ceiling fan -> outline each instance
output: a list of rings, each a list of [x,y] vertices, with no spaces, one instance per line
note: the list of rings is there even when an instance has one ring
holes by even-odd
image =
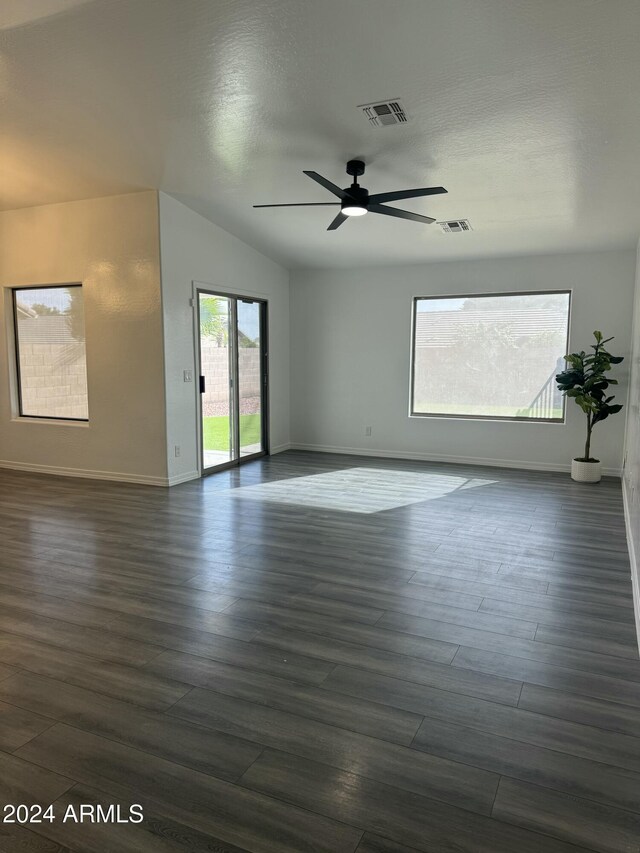
[[[353,177],[353,182],[349,187],[342,189],[314,171],[303,171],[307,176],[318,183],[338,198],[340,202],[269,204],[254,205],[253,208],[263,208],[309,206],[341,206],[341,210],[326,229],[335,231],[349,216],[361,216],[369,212],[427,224],[433,223],[436,219],[385,205],[386,202],[446,193],[446,189],[442,187],[421,188],[382,193],[370,195],[368,190],[358,184],[358,178],[364,174],[366,164],[360,160],[349,160],[346,166],[346,173]]]

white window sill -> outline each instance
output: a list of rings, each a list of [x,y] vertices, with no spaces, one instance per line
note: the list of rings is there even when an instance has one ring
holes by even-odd
[[[62,426],[67,426],[84,428],[88,428],[90,425],[88,421],[73,420],[39,417],[18,416],[11,419],[11,423],[19,423],[44,424]]]
[[[560,420],[507,417],[479,416],[471,415],[431,414],[423,414],[409,413],[408,418],[418,420],[422,419],[464,421],[499,423],[511,423],[566,426],[566,419]]]

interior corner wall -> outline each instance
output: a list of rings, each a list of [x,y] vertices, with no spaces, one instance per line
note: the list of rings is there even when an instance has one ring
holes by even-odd
[[[131,194],[0,212],[0,379],[0,467],[165,485],[167,478],[157,192]],[[6,314],[8,287],[77,283],[83,284],[89,412],[89,423],[45,421],[17,417],[11,392],[14,376],[12,318]]]
[[[623,476],[623,491],[628,544],[630,553],[634,601],[638,641],[640,647],[640,242],[639,240],[636,264],[635,295],[632,344],[630,359],[631,375],[630,379],[625,442],[625,462]]]
[[[584,448],[584,417],[576,405],[568,404],[566,424],[557,424],[409,417],[409,395],[412,297],[565,289],[573,289],[570,348],[589,348],[594,328],[615,336],[615,352],[628,357],[619,372],[618,399],[626,399],[628,358],[630,348],[635,259],[633,250],[439,263],[411,266],[296,271],[292,273],[291,292],[292,408],[292,446],[307,449],[550,470],[569,470],[571,459]],[[607,473],[620,474],[625,417],[617,417],[596,429],[593,446]],[[365,427],[371,426],[371,437],[365,435]]]
[[[272,454],[289,447],[289,273],[285,269],[168,195],[159,193],[162,286],[165,350],[169,482],[176,483],[198,476],[197,416],[198,418],[194,309],[191,304],[195,283],[213,290],[268,299],[269,345],[269,435]],[[193,382],[184,382],[184,370],[193,371]],[[176,446],[180,447],[180,456],[175,455]]]

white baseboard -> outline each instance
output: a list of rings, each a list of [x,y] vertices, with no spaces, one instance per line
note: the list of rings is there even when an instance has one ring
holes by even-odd
[[[555,472],[571,472],[571,464],[541,463],[522,460],[513,460],[477,457],[469,457],[405,451],[384,450],[368,448],[359,448],[306,444],[292,442],[289,449],[375,457],[390,458],[469,465]],[[622,471],[618,468],[603,468],[603,475],[620,477]]]
[[[269,451],[269,455],[275,455],[282,452],[292,449],[291,443],[286,443],[270,448]]]
[[[623,477],[622,488],[626,534],[631,566],[632,588],[638,645],[640,652],[640,566],[637,560],[632,533],[630,502],[627,492],[627,485]]]
[[[196,479],[200,478],[200,472],[196,470],[184,474],[176,475],[169,477],[165,485],[170,486],[176,485]]]
[[[79,469],[45,465],[0,460],[0,468],[29,472],[60,476],[132,483],[146,485],[166,487],[170,485],[169,479],[164,477],[85,469]]]

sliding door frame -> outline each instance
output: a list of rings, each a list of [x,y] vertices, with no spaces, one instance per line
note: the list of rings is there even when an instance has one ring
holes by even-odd
[[[261,423],[261,442],[262,450],[252,454],[241,455],[239,407],[240,378],[239,365],[239,354],[240,350],[237,333],[235,337],[235,355],[234,378],[235,394],[238,400],[237,411],[238,416],[235,425],[236,433],[235,437],[238,454],[238,464],[258,458],[268,454],[268,443],[269,433],[268,429],[269,415],[268,330],[268,300],[263,298],[244,296],[235,296],[234,313],[235,330],[238,331],[237,302],[254,303],[259,303],[260,357],[260,389]]]
[[[194,322],[194,360],[196,367],[196,373],[194,385],[196,394],[198,470],[201,477],[235,467],[269,454],[269,380],[268,299],[264,295],[238,289],[230,290],[207,283],[194,281],[192,299]],[[232,425],[232,454],[236,457],[226,462],[206,468],[204,464],[203,423],[203,395],[200,391],[200,378],[202,374],[200,324],[200,294],[223,297],[230,300],[229,374],[232,381],[230,400],[230,417]],[[237,321],[237,302],[260,303],[260,336],[261,434],[262,450],[253,454],[242,456],[240,452],[239,390],[238,328]]]

